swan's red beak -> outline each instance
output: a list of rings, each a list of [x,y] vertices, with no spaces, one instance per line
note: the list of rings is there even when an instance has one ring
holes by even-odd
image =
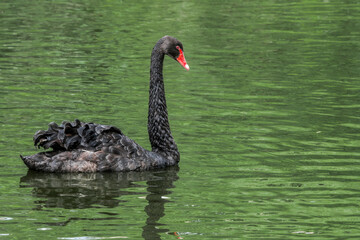
[[[187,63],[185,59],[185,57],[181,48],[178,48],[179,52],[180,52],[179,56],[176,60],[187,70],[189,70],[190,69],[188,64]]]

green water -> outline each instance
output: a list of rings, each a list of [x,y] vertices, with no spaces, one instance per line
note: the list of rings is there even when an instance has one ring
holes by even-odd
[[[360,6],[358,1],[244,1],[240,0],[220,1],[15,1],[0,1],[0,239],[282,239],[360,239],[360,98]],[[18,156],[37,153],[32,144],[32,136],[37,129],[46,129],[49,122],[76,119],[114,125],[144,147],[149,148],[146,126],[150,53],[155,42],[164,35],[172,35],[182,41],[186,58],[190,67],[189,73],[169,57],[165,61],[164,73],[169,116],[173,133],[181,153],[180,168],[141,173],[73,174],[48,174],[29,172]]]

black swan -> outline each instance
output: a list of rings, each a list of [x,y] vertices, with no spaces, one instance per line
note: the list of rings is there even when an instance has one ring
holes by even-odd
[[[175,38],[168,36],[164,36],[157,42],[152,51],[151,57],[150,72],[149,106],[148,115],[148,132],[151,145],[153,151],[148,151],[123,134],[118,128],[112,126],[80,122],[78,119],[73,122],[64,121],[60,126],[53,122],[49,124],[49,128],[45,131],[41,130],[36,132],[34,136],[34,145],[45,149],[52,148],[52,151],[41,152],[31,156],[20,156],[29,169],[48,172],[92,172],[115,171],[138,171],[147,170],[169,166],[177,165],[180,159],[180,155],[176,144],[171,133],[168,118],[163,79],[163,62],[165,54],[178,61],[185,69],[189,70],[189,66],[186,62],[183,52],[183,44]]]

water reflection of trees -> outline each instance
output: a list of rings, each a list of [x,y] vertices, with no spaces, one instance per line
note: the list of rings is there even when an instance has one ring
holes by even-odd
[[[27,188],[32,188],[32,193],[35,198],[34,204],[36,210],[41,210],[44,208],[54,208],[77,209],[94,208],[100,205],[112,208],[118,207],[121,202],[125,202],[125,200],[121,200],[121,196],[130,195],[137,195],[142,196],[146,194],[146,199],[148,203],[144,210],[147,215],[146,225],[143,228],[142,236],[146,239],[160,239],[160,233],[167,232],[169,229],[159,228],[159,219],[165,215],[165,203],[168,201],[166,196],[172,193],[170,189],[174,187],[173,183],[178,179],[178,168],[171,168],[164,170],[141,172],[111,173],[85,173],[71,174],[45,173],[30,171],[25,176],[20,179],[20,187]],[[63,226],[76,219],[68,219],[67,221],[55,224]],[[146,182],[147,193],[143,192],[144,186],[141,182]],[[139,191],[134,191],[134,189],[139,188]]]

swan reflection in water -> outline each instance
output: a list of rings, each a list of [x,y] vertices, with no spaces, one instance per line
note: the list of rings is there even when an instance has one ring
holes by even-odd
[[[144,195],[143,190],[136,191],[132,190],[137,187],[143,189],[144,187],[140,182],[146,181],[147,192],[146,193],[146,199],[148,203],[144,210],[147,215],[146,223],[142,230],[142,235],[144,239],[161,239],[160,234],[170,231],[167,229],[157,227],[164,224],[158,224],[159,219],[165,215],[165,203],[169,201],[165,196],[169,196],[172,192],[170,188],[174,188],[174,183],[178,178],[178,167],[173,167],[162,170],[139,172],[117,172],[95,173],[68,173],[64,174],[52,173],[46,173],[29,170],[27,174],[20,179],[20,187],[25,188],[32,188],[32,194],[36,199],[34,202],[35,210],[42,210],[45,208],[56,208],[75,209],[96,208],[100,205],[111,208],[118,207],[126,200],[121,200],[121,196],[132,195],[139,195],[139,197]],[[65,221],[54,223],[49,223],[49,225],[65,226],[72,221],[80,220],[81,219],[71,218]]]

